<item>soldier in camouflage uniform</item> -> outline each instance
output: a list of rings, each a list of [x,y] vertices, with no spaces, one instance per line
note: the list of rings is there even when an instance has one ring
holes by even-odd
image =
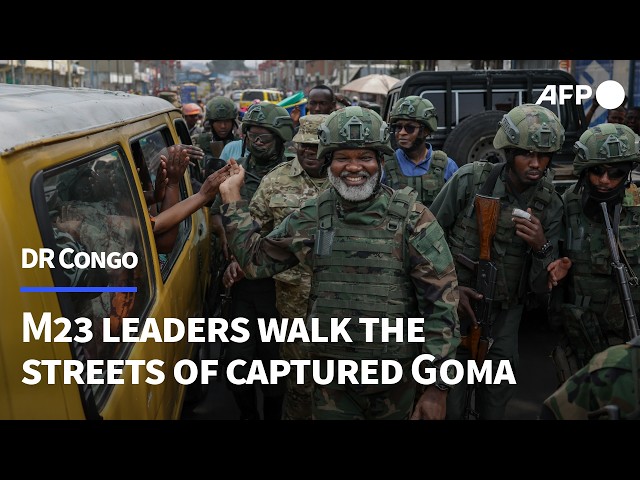
[[[640,336],[623,344],[612,346],[597,354],[583,367],[573,375],[555,392],[544,401],[539,419],[548,420],[628,419],[640,420]]]
[[[530,292],[543,295],[549,291],[547,267],[554,259],[562,229],[562,200],[555,191],[548,168],[553,153],[562,147],[564,139],[564,129],[555,114],[546,108],[531,104],[522,104],[503,116],[493,143],[495,148],[504,149],[506,163],[473,162],[462,166],[444,186],[432,204],[431,209],[446,233],[449,246],[455,260],[460,287],[460,315],[462,335],[467,335],[469,328],[476,320],[472,302],[483,298],[475,290],[477,273],[462,261],[460,255],[464,255],[473,261],[478,260],[480,244],[474,202],[476,192],[501,199],[497,230],[491,246],[491,259],[497,266],[497,280],[489,323],[493,322],[492,332],[493,342],[486,357],[495,367],[500,360],[508,360],[515,375],[518,367],[518,331],[526,295]],[[508,402],[513,394],[513,386],[503,382],[497,385],[481,383],[475,389],[475,411],[480,419],[502,419]],[[467,418],[465,397],[467,393],[467,383],[459,383],[453,387],[448,397],[447,419]],[[470,358],[470,351],[462,346],[457,349],[456,358],[465,362]],[[515,206],[532,214],[530,219],[511,216]]]
[[[305,201],[316,196],[329,185],[322,163],[317,157],[318,143],[318,128],[328,115],[318,114],[301,117],[298,131],[293,138],[297,154],[296,158],[277,166],[263,178],[250,203],[251,216],[269,230],[273,230],[292,212],[300,208]],[[311,283],[311,274],[298,265],[274,276],[276,288],[276,305],[283,318],[305,317],[306,313]],[[309,374],[305,379],[304,384],[298,385],[293,373],[287,377],[287,388],[283,410],[283,420],[311,420],[311,402],[312,382]],[[281,357],[286,360],[309,358],[301,341],[285,342],[281,345]]]
[[[442,419],[445,414],[447,387],[440,376],[426,388],[412,413],[417,383],[411,373],[411,363],[422,352],[435,356],[433,364],[437,369],[446,359],[451,359],[459,342],[457,282],[452,259],[441,229],[428,209],[415,199],[415,192],[409,189],[396,191],[380,183],[380,173],[384,164],[384,154],[391,154],[388,126],[376,112],[360,107],[346,107],[331,114],[320,128],[318,158],[323,160],[331,186],[284,219],[277,228],[264,238],[257,233],[260,227],[251,217],[247,204],[238,193],[243,177],[242,169],[223,183],[220,192],[224,201],[223,216],[231,247],[248,276],[261,278],[270,277],[299,263],[312,272],[311,292],[307,313],[307,321],[317,318],[321,335],[329,335],[330,317],[351,318],[346,328],[353,342],[313,343],[308,345],[310,355],[324,370],[331,360],[349,359],[354,361],[390,359],[398,361],[404,368],[402,378],[397,384],[339,384],[336,378],[326,385],[314,383],[312,419]],[[374,328],[374,342],[366,342],[358,318],[395,318],[424,317],[424,342],[382,342],[379,328]]]
[[[383,183],[397,189],[409,186],[418,191],[418,198],[424,205],[429,206],[446,181],[453,175],[458,168],[457,164],[442,151],[433,149],[427,141],[427,137],[437,130],[437,116],[435,108],[429,100],[418,96],[408,96],[397,100],[391,112],[390,119],[391,123],[390,128],[399,147],[393,156],[387,159],[385,163]]]
[[[275,283],[273,278],[244,278],[244,273],[234,258],[229,256],[230,263],[224,274],[223,281],[225,287],[231,286],[232,304],[230,318],[243,317],[249,320],[247,327],[252,338],[243,343],[227,343],[226,347],[226,360],[244,359],[247,363],[246,367],[236,369],[236,376],[246,378],[253,359],[259,359],[266,363],[268,373],[268,361],[280,358],[279,350],[280,346],[276,341],[261,342],[259,336],[257,318],[281,318],[276,306],[275,291]],[[284,153],[284,143],[293,139],[293,122],[285,108],[270,103],[252,104],[244,115],[242,127],[246,139],[249,156],[240,158],[237,163],[242,165],[246,172],[245,180],[240,191],[241,198],[249,203],[255,194],[263,177],[275,167],[286,160]],[[258,419],[257,398],[256,385],[234,385],[228,382],[229,387],[233,393],[243,419]],[[276,385],[261,385],[263,396],[263,411],[265,419],[280,419],[282,414],[282,405],[285,388],[283,380]],[[211,222],[221,227],[220,209],[221,200],[219,195],[211,209],[213,218]],[[226,237],[222,229],[223,250],[226,251]],[[266,235],[270,230],[265,227],[261,232]]]
[[[234,102],[229,97],[218,96],[209,101],[206,106],[205,121],[210,127],[210,131],[203,132],[197,136],[197,145],[204,150],[205,154],[203,165],[203,173],[205,178],[226,163],[219,158],[223,148],[227,143],[238,139],[235,135],[238,125],[237,121],[238,111]]]
[[[562,289],[555,292],[551,318],[555,326],[561,325],[564,335],[561,344],[555,348],[552,357],[557,368],[560,384],[586,364],[593,355],[613,345],[620,344],[629,339],[628,328],[616,282],[612,276],[611,257],[601,203],[606,201],[613,230],[618,232],[620,247],[620,259],[629,270],[633,302],[636,312],[640,306],[640,291],[634,269],[640,269],[640,197],[637,186],[631,182],[631,171],[640,158],[636,136],[630,128],[622,124],[604,123],[588,129],[575,144],[574,174],[580,179],[563,193],[565,237],[563,252],[573,263],[566,282],[561,283]]]

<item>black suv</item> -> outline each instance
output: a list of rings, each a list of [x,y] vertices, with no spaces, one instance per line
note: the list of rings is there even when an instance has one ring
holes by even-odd
[[[394,103],[400,98],[410,95],[422,96],[431,101],[436,109],[438,117],[438,129],[428,139],[435,149],[442,149],[460,165],[479,160],[499,161],[504,159],[501,151],[494,149],[492,142],[497,130],[499,121],[506,112],[523,103],[535,103],[547,85],[576,85],[576,80],[570,73],[561,70],[497,70],[429,71],[418,72],[396,83],[389,91],[382,113],[383,118],[389,123],[389,116]],[[586,129],[584,106],[576,104],[574,97],[560,105],[552,105],[546,101],[541,104],[555,112],[565,128],[565,141],[561,150],[553,155],[553,165],[556,171],[555,182],[565,184],[575,181],[572,171],[573,152],[572,147]]]

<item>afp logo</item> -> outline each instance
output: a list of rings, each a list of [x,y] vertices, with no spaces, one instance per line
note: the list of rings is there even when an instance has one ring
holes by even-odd
[[[576,104],[581,105],[583,101],[592,97],[592,88],[587,85],[547,85],[542,93],[536,102],[538,106],[543,102],[548,102],[552,105],[564,105],[565,101],[570,99],[575,95]],[[595,95],[599,105],[608,110],[617,108],[623,103],[626,95],[623,87],[617,82],[613,80],[608,80],[603,82],[597,87]]]

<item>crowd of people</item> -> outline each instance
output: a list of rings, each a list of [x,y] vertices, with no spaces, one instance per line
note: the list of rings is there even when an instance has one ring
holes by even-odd
[[[506,163],[475,162],[460,166],[443,151],[435,150],[427,140],[437,128],[437,111],[427,98],[410,96],[396,100],[387,124],[374,109],[341,103],[331,88],[320,84],[308,92],[307,115],[301,116],[271,103],[252,104],[239,123],[237,108],[229,98],[215,97],[204,109],[200,131],[194,130],[193,140],[207,155],[199,165],[204,177],[222,170],[208,185],[206,199],[218,194],[210,208],[216,247],[227,266],[222,280],[232,297],[231,317],[247,317],[252,338],[246,343],[225,345],[224,362],[245,359],[248,369],[251,361],[262,360],[268,371],[269,360],[315,360],[325,373],[334,360],[395,360],[403,367],[400,381],[393,384],[349,382],[313,382],[308,371],[302,384],[292,375],[278,383],[240,386],[228,383],[242,419],[503,419],[515,387],[509,383],[468,385],[465,381],[451,386],[439,373],[432,384],[424,386],[415,381],[411,365],[422,353],[434,356],[427,364],[438,369],[449,359],[460,360],[467,367],[482,360],[507,361],[519,377],[519,325],[524,312],[531,308],[547,309],[550,325],[562,334],[562,343],[553,351],[559,386],[540,407],[540,418],[635,418],[640,410],[638,370],[640,350],[629,313],[640,305],[634,268],[640,261],[640,193],[630,177],[639,160],[637,108],[610,111],[608,122],[587,129],[575,146],[574,173],[578,181],[561,194],[554,189],[551,161],[564,142],[564,129],[558,117],[546,107],[527,103],[513,108],[500,121],[493,144],[506,157]],[[424,318],[424,343],[384,342],[378,325],[373,327],[373,341],[366,339],[356,323],[347,324],[352,343],[263,342],[258,335],[258,318],[317,318],[320,332],[329,335],[332,318]],[[621,289],[613,272],[604,214],[609,216],[630,289]],[[491,269],[491,289],[481,289],[480,267]],[[491,200],[492,212],[488,216],[482,199]],[[185,105],[185,119],[197,109]]]

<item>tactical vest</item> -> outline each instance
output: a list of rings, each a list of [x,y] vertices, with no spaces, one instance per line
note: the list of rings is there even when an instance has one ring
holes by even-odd
[[[427,206],[431,204],[445,183],[444,176],[445,171],[448,161],[448,156],[444,151],[438,150],[433,150],[429,168],[427,172],[420,176],[405,176],[402,171],[399,165],[399,161],[396,152],[390,161],[385,164],[385,168],[390,178],[390,186],[395,189],[399,189],[408,186],[412,188],[418,193],[420,201]]]
[[[524,268],[528,255],[529,245],[515,234],[515,225],[512,219],[512,207],[521,207],[501,201],[498,224],[491,248],[491,259],[495,262],[497,269],[497,279],[493,305],[500,305],[503,310],[521,303],[527,287],[528,273]],[[472,180],[470,201],[467,209],[458,216],[449,236],[449,247],[455,260],[459,252],[473,260],[479,259],[479,236],[473,200],[488,176],[493,164],[486,162],[474,162]],[[554,186],[546,174],[538,183],[527,205],[541,222],[545,215],[544,209],[550,204],[554,194]],[[456,262],[456,269],[459,285],[475,288],[476,273]]]
[[[313,260],[313,274],[311,287],[309,319],[319,318],[319,333],[330,337],[330,317],[351,318],[346,329],[352,342],[316,343],[309,349],[314,353],[330,357],[361,359],[377,359],[410,358],[419,353],[420,344],[394,341],[382,343],[380,322],[374,327],[373,342],[365,342],[365,325],[359,323],[359,319],[365,317],[381,318],[388,317],[391,325],[395,325],[395,318],[420,317],[417,299],[408,273],[410,266],[404,238],[406,220],[412,210],[416,195],[410,188],[394,191],[391,197],[384,218],[376,225],[347,224],[338,217],[336,207],[336,194],[331,188],[319,194],[317,202],[318,225]],[[403,340],[407,339],[406,327]]]
[[[626,333],[626,323],[623,309],[612,272],[611,257],[604,223],[594,222],[584,215],[581,200],[581,193],[574,193],[571,188],[564,195],[565,218],[567,218],[565,252],[573,263],[571,271],[573,277],[571,294],[567,301],[582,310],[590,310],[597,315],[600,328],[606,332]],[[632,268],[640,266],[640,206],[622,206],[618,235],[623,252]],[[640,311],[640,288],[631,286],[632,295],[636,311]]]
[[[283,158],[278,162],[271,164],[260,174],[255,168],[250,166],[248,161],[248,157],[242,157],[236,161],[240,165],[245,169],[245,175],[244,182],[240,190],[241,197],[245,200],[250,201],[257,190],[262,178],[273,168],[287,159]]]

